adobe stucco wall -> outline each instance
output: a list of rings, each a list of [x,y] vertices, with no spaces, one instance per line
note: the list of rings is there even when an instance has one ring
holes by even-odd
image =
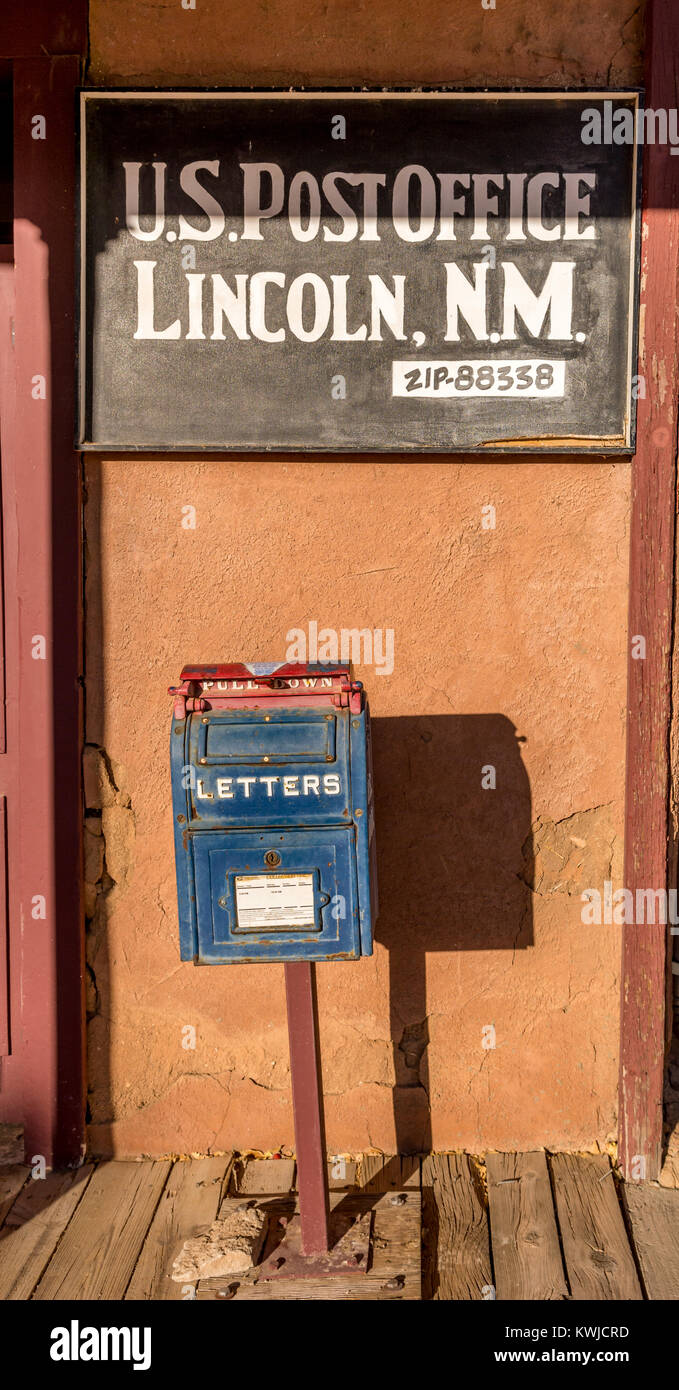
[[[87,823],[90,1144],[93,1151],[129,1154],[292,1143],[282,966],[197,969],[178,960],[168,756],[170,705],[165,691],[186,660],[279,659],[291,626],[394,628],[395,668],[390,676],[363,669],[374,717],[381,912],[375,957],[357,964],[318,967],[328,1139],[333,1149],[581,1147],[607,1143],[615,1129],[618,1048],[619,928],[582,926],[580,891],[621,877],[629,475],[628,463],[451,459],[428,462],[358,459],[86,459],[87,663]],[[196,1],[196,11],[135,0],[95,0],[91,7],[91,81],[104,85],[308,85],[396,84],[621,86],[640,83],[641,14],[633,0],[498,1],[494,12],[474,0],[373,0],[372,4]],[[497,790],[481,790],[481,766],[497,766]],[[482,506],[496,507],[496,530],[482,529]],[[196,507],[196,530],[182,529],[182,507]],[[196,1027],[196,1049],[181,1047],[186,1024]],[[483,1047],[492,1024],[496,1046]]]

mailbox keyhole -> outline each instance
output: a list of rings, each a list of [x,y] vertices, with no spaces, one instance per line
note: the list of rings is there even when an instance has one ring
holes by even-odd
[[[281,861],[281,856],[274,850],[269,850],[264,856],[264,861],[268,866],[273,867],[280,865]]]

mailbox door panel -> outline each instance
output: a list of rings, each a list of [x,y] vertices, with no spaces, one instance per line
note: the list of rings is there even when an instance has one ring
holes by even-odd
[[[232,762],[246,764],[333,761],[335,756],[335,734],[336,716],[313,711],[275,711],[267,715],[258,712],[240,711],[225,717],[213,714],[198,726],[198,742],[200,761],[207,766]]]
[[[361,953],[353,826],[326,830],[265,830],[222,833],[202,832],[192,836],[196,884],[199,959],[211,963],[233,960],[357,959]],[[280,863],[265,862],[265,855],[278,857]]]

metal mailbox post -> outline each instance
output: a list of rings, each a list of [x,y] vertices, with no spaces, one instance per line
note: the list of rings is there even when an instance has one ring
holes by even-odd
[[[328,1184],[316,1011],[314,962],[355,959],[371,954],[377,900],[369,712],[365,692],[347,664],[245,664],[184,666],[179,686],[169,688],[174,700],[171,740],[171,766],[181,959],[199,964],[284,962],[301,1220],[300,1252],[303,1257],[318,1257],[329,1273],[334,1267],[328,1253]]]

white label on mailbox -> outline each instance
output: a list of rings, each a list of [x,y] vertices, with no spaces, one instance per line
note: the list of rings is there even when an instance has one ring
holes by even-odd
[[[236,909],[238,926],[241,930],[252,930],[286,928],[315,928],[313,874],[296,874],[235,876]]]

